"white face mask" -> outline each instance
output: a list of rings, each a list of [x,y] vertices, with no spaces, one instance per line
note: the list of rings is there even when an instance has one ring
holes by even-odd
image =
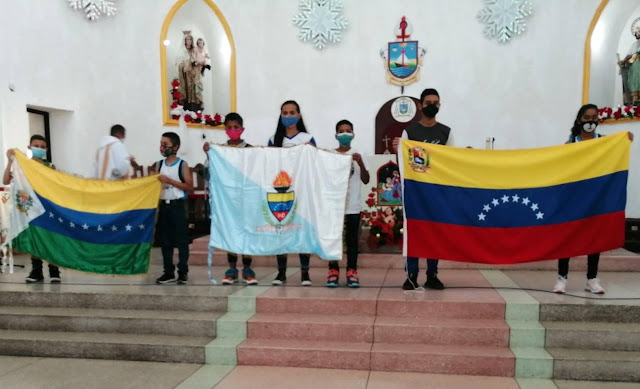
[[[583,130],[586,132],[592,132],[597,128],[598,124],[597,122],[592,121],[590,122],[583,123]]]

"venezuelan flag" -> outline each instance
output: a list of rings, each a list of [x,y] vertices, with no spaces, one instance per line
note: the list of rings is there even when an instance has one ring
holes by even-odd
[[[155,217],[161,189],[161,185],[156,176],[124,181],[104,181],[79,178],[56,171],[28,158],[22,153],[16,152],[14,168],[14,191],[16,198],[16,215],[11,220],[27,217],[28,226],[17,234],[13,241],[14,248],[45,260],[60,267],[95,273],[125,275],[147,273],[153,236]]]
[[[405,239],[403,252],[407,256],[495,264],[508,264],[576,256],[618,248],[624,244],[626,192],[629,163],[630,142],[625,132],[597,139],[565,145],[536,149],[494,151],[455,148],[404,140],[402,144],[401,166],[404,182]]]

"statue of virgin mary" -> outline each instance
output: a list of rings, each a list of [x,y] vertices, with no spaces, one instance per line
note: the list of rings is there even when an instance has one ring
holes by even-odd
[[[185,110],[194,111],[199,111],[203,109],[203,102],[202,95],[203,87],[201,69],[203,66],[196,62],[196,54],[194,40],[191,31],[183,31],[184,35],[184,49],[181,56],[178,57],[177,62],[179,87],[179,91],[181,95],[180,102],[183,106]]]

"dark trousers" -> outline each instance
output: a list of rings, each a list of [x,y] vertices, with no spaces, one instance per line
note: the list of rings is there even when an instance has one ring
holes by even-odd
[[[176,271],[173,262],[173,256],[174,248],[177,248],[179,253],[178,272],[188,274],[189,242],[187,216],[185,205],[185,200],[172,200],[168,205],[165,201],[161,200],[159,209],[158,226],[160,230],[161,249],[164,263],[164,272],[172,274]]]
[[[587,279],[593,279],[597,277],[599,261],[600,257],[600,253],[597,253],[588,255],[588,262]],[[568,277],[569,265],[570,258],[564,258],[558,260],[558,274],[566,279]]]
[[[347,251],[347,270],[357,270],[358,248],[360,221],[360,214],[349,214],[345,216],[345,240]],[[339,261],[329,261],[329,269],[339,270]]]
[[[43,265],[43,261],[40,259],[35,257],[31,257],[32,266],[32,270],[38,272],[42,275]],[[49,271],[49,275],[52,276],[59,276],[59,269],[56,265],[48,264]]]
[[[308,271],[310,266],[310,254],[299,254],[300,262],[300,266],[302,271]],[[287,268],[287,254],[277,255],[277,263],[279,271],[285,271]]]
[[[419,258],[413,257],[407,257],[406,262],[406,267],[407,273],[412,274],[419,274]],[[439,260],[435,259],[427,259],[427,273],[426,271],[427,276],[435,276],[438,272],[438,266]]]
[[[228,262],[229,262],[231,268],[236,268],[237,261],[238,259],[238,255],[234,253],[227,253]],[[252,257],[247,255],[243,255],[242,258],[243,266],[246,268],[250,267],[252,263]]]

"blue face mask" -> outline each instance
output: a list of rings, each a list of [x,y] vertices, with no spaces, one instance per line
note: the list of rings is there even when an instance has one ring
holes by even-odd
[[[299,119],[297,116],[289,116],[287,117],[281,116],[281,121],[285,128],[288,128],[293,126],[296,125]]]
[[[43,149],[36,147],[31,147],[32,156],[33,158],[42,159],[46,159],[47,153],[48,152],[44,149]]]
[[[354,134],[348,133],[342,133],[337,135],[337,139],[341,147],[349,147],[354,137]]]

